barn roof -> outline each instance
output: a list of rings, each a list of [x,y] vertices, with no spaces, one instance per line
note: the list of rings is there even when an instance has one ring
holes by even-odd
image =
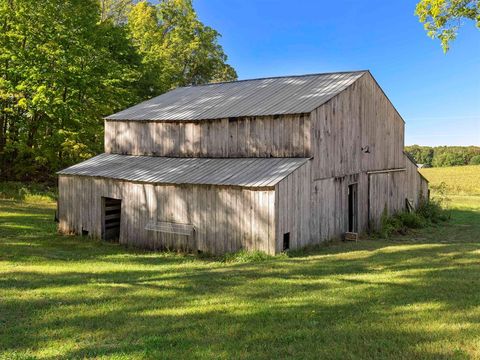
[[[195,120],[237,117],[308,113],[324,103],[342,91],[364,74],[367,71],[356,71],[352,72],[342,72],[279,77],[244,80],[178,88],[107,117],[106,120]]]
[[[304,158],[177,158],[108,154],[104,153],[85,161],[58,172],[59,175],[71,175],[97,177],[140,182],[170,184],[197,184],[220,185],[250,187],[272,187],[310,159]]]

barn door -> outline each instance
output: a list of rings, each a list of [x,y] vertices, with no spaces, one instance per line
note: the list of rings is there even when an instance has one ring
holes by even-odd
[[[104,240],[118,242],[120,234],[121,214],[121,201],[122,200],[104,197],[102,199],[102,239]]]

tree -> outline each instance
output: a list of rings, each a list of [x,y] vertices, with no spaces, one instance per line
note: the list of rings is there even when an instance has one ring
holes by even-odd
[[[474,146],[442,146],[434,147],[413,145],[411,146],[406,146],[404,150],[413,157],[417,163],[436,167],[445,166],[465,165],[477,160],[473,159],[480,156],[480,147]]]
[[[100,10],[97,0],[47,0],[43,1],[17,0],[0,0],[0,19],[4,29],[0,36],[0,116],[1,120],[0,151],[2,162],[2,177],[12,179],[30,179],[43,175],[49,175],[51,171],[88,157],[101,150],[102,138],[102,116],[128,105],[137,100],[133,86],[137,78],[135,49],[124,42],[125,36],[109,22],[99,23]]]
[[[237,74],[226,62],[226,56],[218,43],[219,33],[199,21],[189,0],[162,0],[158,5],[130,0],[0,0],[0,179],[32,180],[51,179],[54,171],[103,151],[103,122],[102,117],[177,86],[235,79]]]
[[[416,7],[415,13],[423,24],[427,33],[430,37],[440,39],[444,52],[448,51],[451,42],[456,38],[458,30],[463,24],[465,20],[473,20],[476,24],[477,28],[480,28],[480,0],[421,0]]]
[[[222,48],[218,43],[219,33],[199,21],[190,0],[164,0],[155,6],[146,1],[142,1],[134,5],[128,17],[128,27],[133,41],[143,59],[143,71],[141,81],[142,97],[150,97],[164,92],[178,86],[201,84],[213,81],[223,81],[236,79],[237,75],[234,69],[226,63],[227,57]]]
[[[480,155],[475,155],[477,156],[473,156],[470,160],[469,164],[472,165],[480,165]]]

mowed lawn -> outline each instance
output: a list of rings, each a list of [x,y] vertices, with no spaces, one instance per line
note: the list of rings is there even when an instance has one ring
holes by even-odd
[[[418,230],[408,235],[386,240],[364,240],[357,243],[336,243],[302,255],[277,257],[261,261],[227,262],[186,255],[141,252],[87,238],[57,235],[53,220],[54,202],[42,200],[22,202],[0,199],[0,359],[110,358],[115,359],[145,358],[256,359],[296,358],[379,359],[452,359],[480,358],[480,197],[456,196],[453,200],[452,221],[445,225]]]

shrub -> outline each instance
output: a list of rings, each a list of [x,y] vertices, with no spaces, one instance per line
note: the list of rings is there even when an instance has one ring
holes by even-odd
[[[422,203],[417,210],[417,214],[419,214],[426,221],[432,223],[437,223],[441,221],[445,221],[450,218],[450,214],[448,210],[442,208],[442,204],[441,200],[435,199],[430,200],[430,201]]]
[[[381,229],[379,233],[380,236],[387,239],[392,235],[398,233],[404,234],[407,230],[403,224],[397,216],[390,216],[383,215],[381,221]]]
[[[450,217],[450,213],[441,206],[441,201],[437,199],[432,200],[421,203],[415,212],[404,212],[396,214],[392,216],[387,216],[384,214],[381,221],[381,230],[377,233],[382,237],[387,239],[394,234],[406,234],[409,229],[415,229],[422,228],[430,224],[435,224],[443,221],[447,221]]]
[[[402,223],[404,227],[409,228],[415,229],[425,227],[426,223],[426,220],[419,214],[415,212],[410,213],[406,212],[404,212],[397,215],[396,216],[401,223]]]
[[[477,156],[473,156],[470,160],[469,164],[472,165],[480,165],[480,155],[475,155]]]

